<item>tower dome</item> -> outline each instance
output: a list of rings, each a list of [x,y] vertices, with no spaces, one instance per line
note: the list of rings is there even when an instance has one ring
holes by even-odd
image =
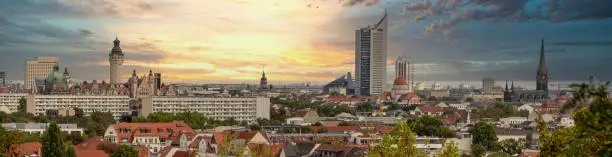
[[[120,47],[120,42],[116,36],[116,39],[113,41],[114,45],[114,46],[111,51],[111,54],[116,54],[123,55],[122,51]]]
[[[402,76],[397,77],[394,81],[394,84],[392,85],[405,85],[407,84],[405,78]]]

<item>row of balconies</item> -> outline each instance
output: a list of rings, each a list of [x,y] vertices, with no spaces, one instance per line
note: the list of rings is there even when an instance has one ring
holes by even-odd
[[[256,109],[256,107],[248,106],[237,107],[235,106],[223,106],[225,107],[219,106],[163,106],[157,105],[152,107],[157,108],[177,108],[184,109],[182,108],[200,109],[220,109],[218,108],[225,109]]]

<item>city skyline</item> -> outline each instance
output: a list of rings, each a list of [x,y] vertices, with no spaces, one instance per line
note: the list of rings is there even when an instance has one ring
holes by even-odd
[[[609,51],[612,41],[606,37],[612,36],[612,21],[603,8],[582,9],[586,6],[609,6],[610,2],[599,0],[589,0],[573,8],[563,8],[576,12],[577,17],[563,17],[563,13],[548,17],[529,15],[516,16],[514,22],[502,14],[483,13],[485,18],[475,18],[471,20],[461,20],[440,16],[414,21],[415,17],[421,18],[423,12],[435,9],[435,5],[419,5],[417,1],[406,1],[405,6],[411,11],[401,11],[405,1],[346,1],[339,3],[335,1],[234,1],[196,2],[142,1],[133,0],[103,4],[98,1],[21,1],[3,5],[12,7],[2,9],[0,19],[0,25],[7,30],[0,33],[0,51],[5,57],[0,58],[0,71],[6,72],[9,80],[23,80],[24,62],[37,56],[57,56],[61,58],[60,66],[70,68],[73,78],[81,80],[108,80],[108,55],[113,45],[112,41],[118,36],[125,54],[125,64],[120,67],[120,82],[125,82],[134,68],[141,76],[150,70],[163,73],[164,79],[174,82],[220,82],[257,84],[261,75],[261,65],[266,65],[266,74],[271,84],[279,82],[328,82],[347,72],[354,72],[354,30],[375,22],[383,15],[385,8],[389,11],[389,23],[387,83],[394,79],[393,60],[403,54],[414,60],[416,81],[444,80],[479,80],[484,77],[492,77],[496,80],[534,80],[538,62],[540,38],[546,38],[546,61],[550,80],[583,80],[592,75],[604,80],[612,78],[605,68],[611,67]],[[539,4],[515,2],[501,2],[490,6],[505,6],[509,14]],[[240,8],[239,11],[225,11],[206,4]],[[447,14],[455,14],[451,8]]]

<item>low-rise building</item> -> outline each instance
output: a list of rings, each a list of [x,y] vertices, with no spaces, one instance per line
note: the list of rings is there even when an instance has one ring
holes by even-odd
[[[558,126],[565,127],[570,127],[574,126],[574,121],[572,117],[570,116],[563,116],[559,119]]]
[[[49,123],[2,123],[2,127],[6,128],[8,130],[17,130],[28,133],[32,134],[36,133],[37,134],[43,135],[45,131],[49,126]],[[84,132],[83,128],[79,128],[76,124],[57,124],[60,129],[60,131],[65,132],[69,134],[75,133],[83,134]]]
[[[509,127],[523,124],[524,122],[528,121],[528,118],[526,117],[508,117],[506,118],[500,118],[499,121],[501,126],[504,127]]]
[[[193,129],[183,121],[173,121],[175,122],[161,123],[127,123],[123,122],[112,125],[107,128],[104,134],[104,140],[116,144],[139,145],[147,147],[151,153],[158,153],[161,149],[174,143],[178,143],[182,135],[190,136],[192,139],[195,134]]]
[[[467,110],[469,108],[470,104],[469,102],[450,102],[449,101],[448,106],[461,110]]]

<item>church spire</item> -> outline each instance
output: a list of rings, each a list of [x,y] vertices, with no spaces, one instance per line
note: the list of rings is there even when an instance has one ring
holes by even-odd
[[[545,60],[545,53],[544,44],[544,40],[543,38],[541,39],[540,52],[539,65],[537,70],[536,85],[536,90],[545,91],[547,92],[548,90],[548,75]]]
[[[510,90],[508,88],[508,81],[506,79],[505,84],[505,91],[506,91]]]

